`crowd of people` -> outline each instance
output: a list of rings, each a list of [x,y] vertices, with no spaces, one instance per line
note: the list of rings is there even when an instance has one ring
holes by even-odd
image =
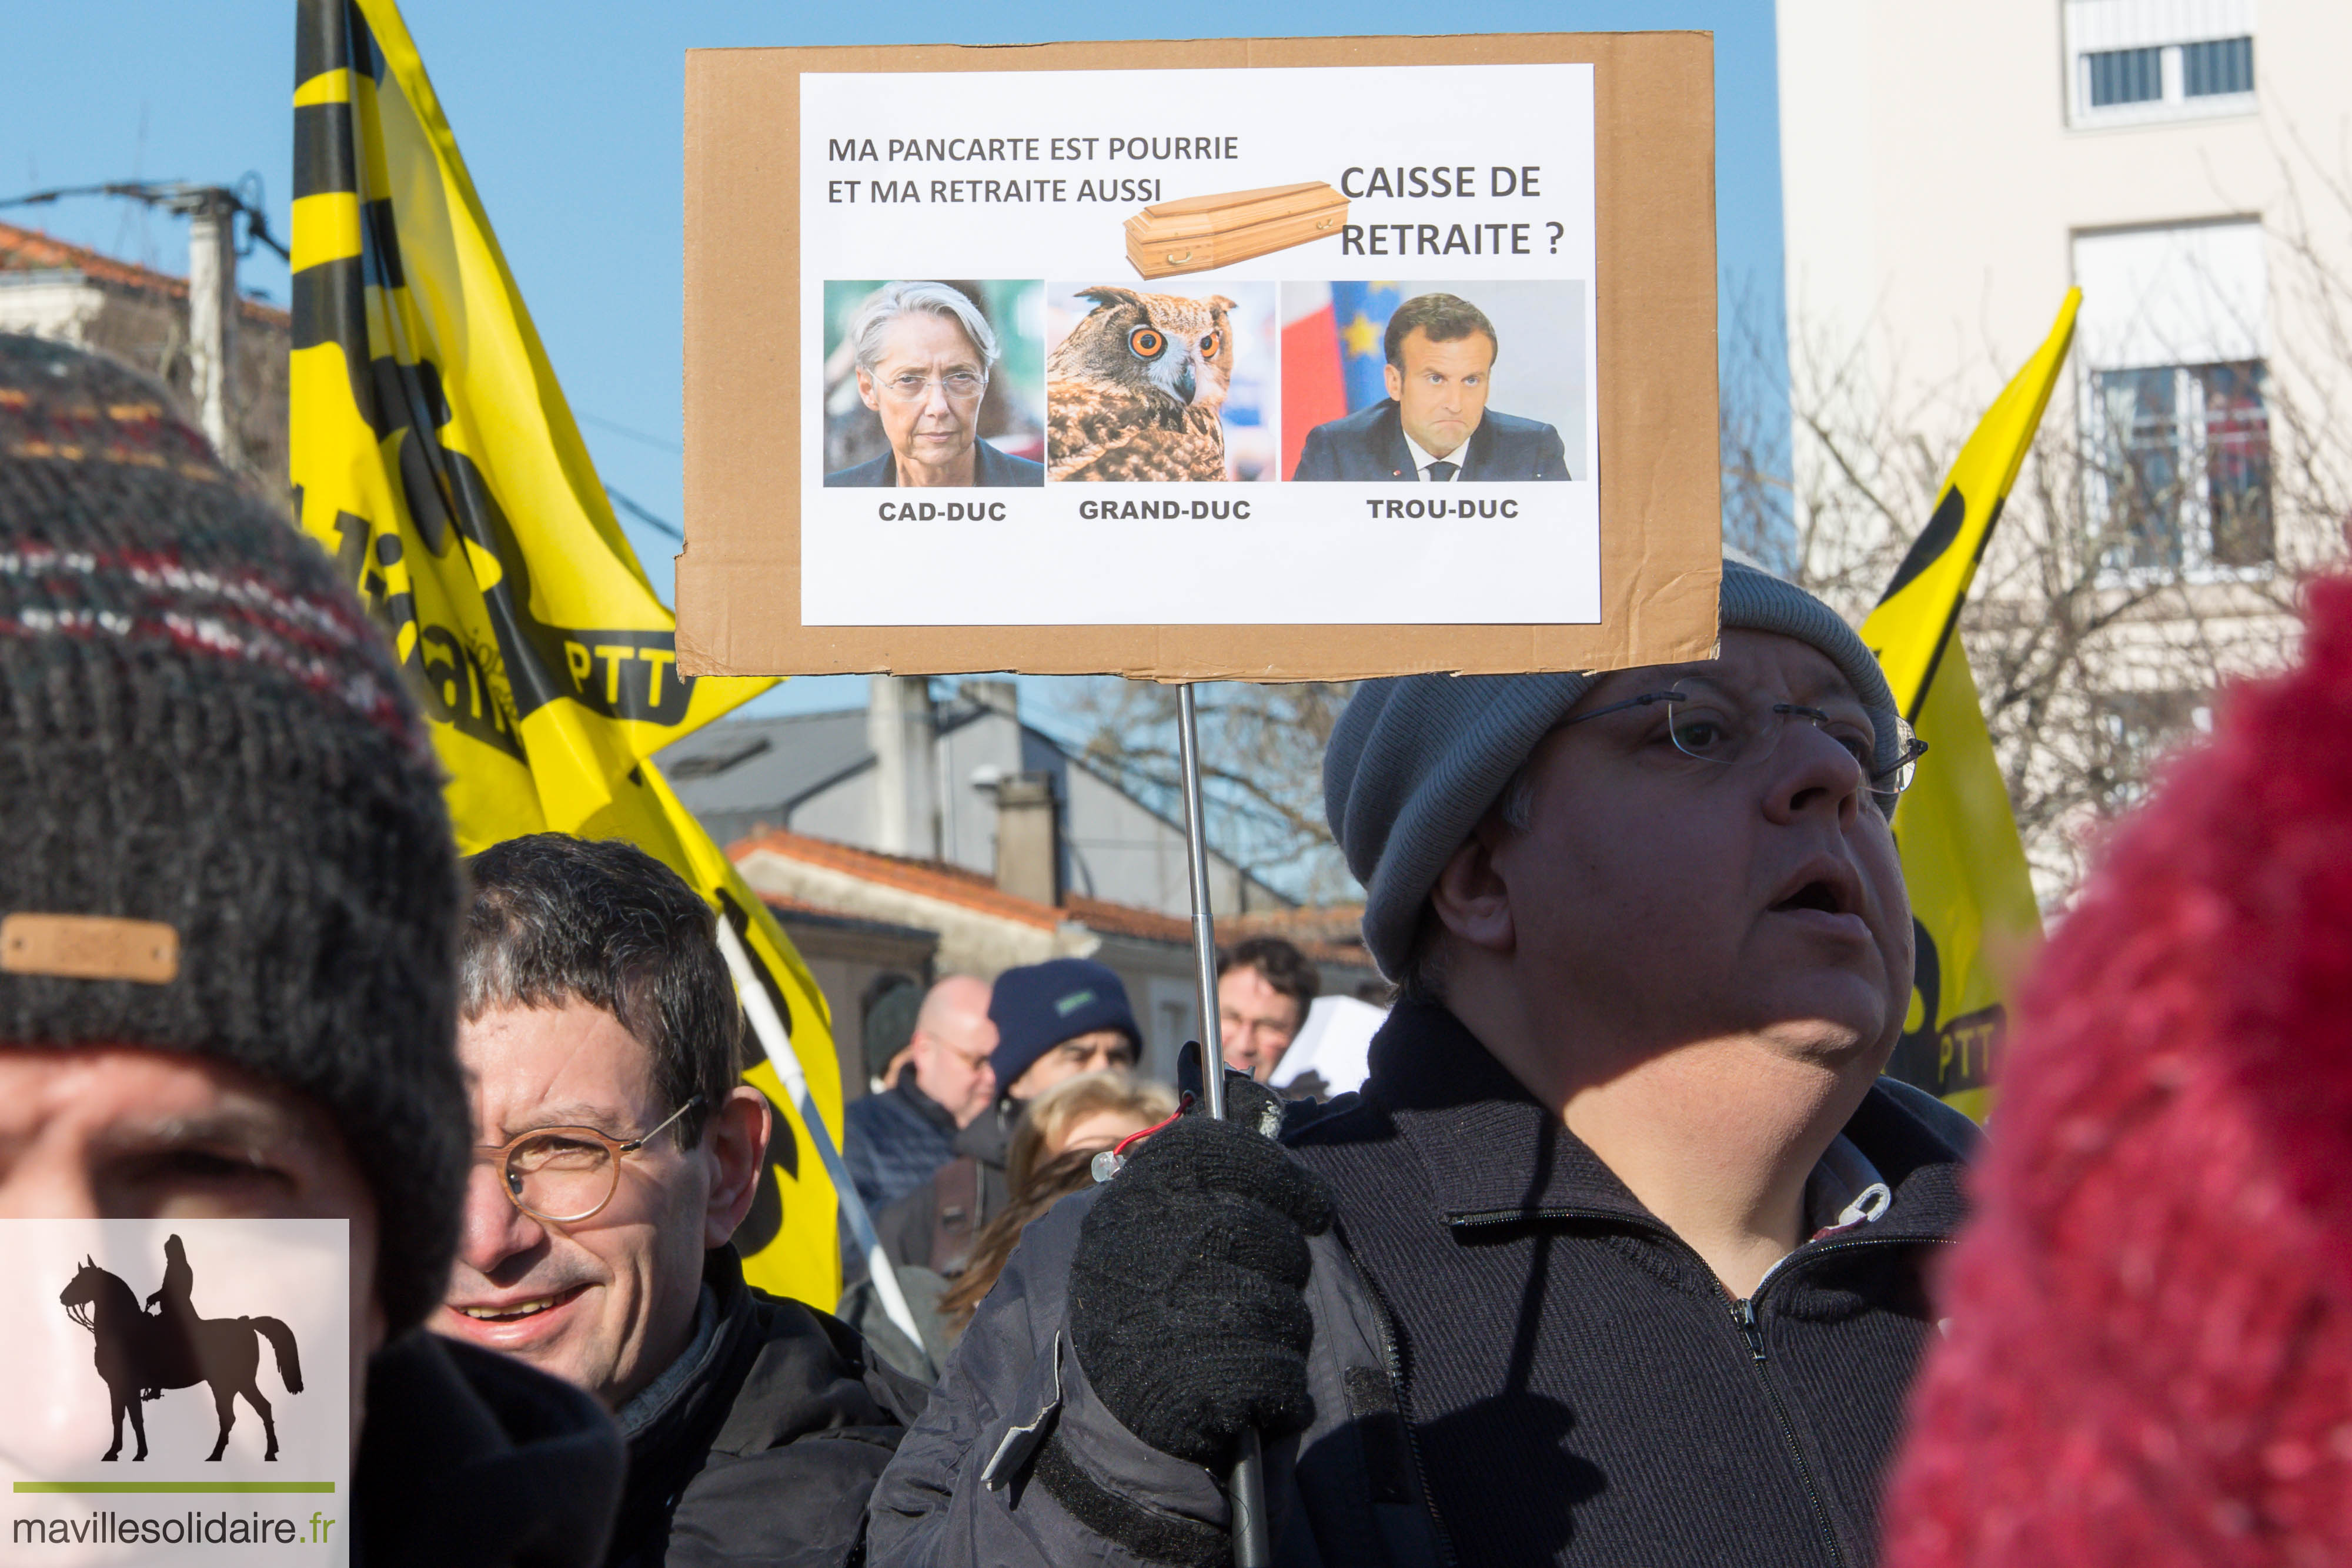
[[[1329,827],[1366,894],[1364,941],[1398,994],[1360,1093],[1286,1102],[1263,1086],[1316,999],[1314,966],[1266,940],[1223,954],[1217,991],[1233,1115],[1218,1122],[1136,1073],[1143,1035],[1116,974],[1075,957],[868,998],[866,1093],[844,1125],[846,1162],[922,1333],[890,1326],[855,1278],[837,1314],[751,1289],[731,1239],[753,1202],[773,1111],[742,1079],[744,1024],[706,903],[631,845],[545,833],[458,858],[430,744],[399,664],[323,554],[247,497],[138,376],[75,350],[0,336],[0,1218],[205,1214],[347,1219],[352,1253],[353,1561],[385,1565],[1223,1563],[1233,1561],[1232,1462],[1262,1444],[1273,1560],[1283,1564],[2330,1563],[2352,1554],[2352,799],[2331,719],[2352,709],[2352,590],[2323,590],[2304,667],[2224,705],[2215,745],[2181,765],[2053,940],[2027,996],[1997,1134],[1882,1073],[1912,998],[1912,923],[1889,819],[1921,759],[1869,650],[1832,612],[1792,584],[1727,561],[1716,656],[1666,668],[1364,683],[1341,716],[1324,764]]]

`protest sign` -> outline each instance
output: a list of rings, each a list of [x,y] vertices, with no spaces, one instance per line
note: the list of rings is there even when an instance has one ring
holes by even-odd
[[[1491,671],[1606,667],[1701,657],[1713,646],[1719,558],[1710,41],[1698,34],[697,51],[688,60],[687,547],[678,559],[680,669],[737,674],[832,671],[1111,673],[1172,680],[1349,678],[1426,669]]]

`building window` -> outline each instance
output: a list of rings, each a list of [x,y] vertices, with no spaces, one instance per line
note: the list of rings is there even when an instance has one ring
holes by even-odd
[[[2082,432],[2086,457],[2086,505],[2111,568],[2122,571],[2199,575],[2263,571],[2274,561],[2272,459],[2265,363],[2269,357],[2267,242],[2260,223],[2233,219],[2201,224],[2079,234],[2073,241],[2074,279],[2084,290],[2074,350],[2083,371]]]
[[[2069,123],[2084,130],[2249,112],[2256,106],[2253,65],[2254,0],[2063,0]]]
[[[2253,89],[2252,41],[2251,36],[2183,45],[2182,51],[2184,97],[2193,99],[2231,94],[2251,94]]]
[[[2110,564],[2118,570],[2169,573],[2262,569],[2274,559],[2269,434],[2260,361],[2140,368],[2096,372],[2093,378],[2095,503],[2110,541]]]
[[[2128,807],[2145,796],[2153,769],[2165,752],[2194,735],[2210,732],[2212,721],[2210,695],[2191,691],[2121,690],[2095,694],[2090,700],[2095,722],[2087,735],[2091,746],[2086,772],[2098,809],[2108,815]]]
[[[2162,50],[2156,47],[2087,53],[2084,57],[2088,68],[2090,100],[2094,108],[2160,100],[2163,96]]]

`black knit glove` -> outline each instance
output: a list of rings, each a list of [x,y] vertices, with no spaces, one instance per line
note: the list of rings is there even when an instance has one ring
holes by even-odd
[[[1216,1468],[1230,1461],[1240,1432],[1253,1427],[1270,1436],[1304,1428],[1313,1417],[1305,1359],[1313,1328],[1302,1291],[1310,1270],[1307,1239],[1331,1224],[1331,1205],[1320,1180],[1246,1123],[1188,1114],[1146,1141],[1097,1200],[1082,1225],[1070,1282],[1072,1337],[1079,1362],[1105,1408],[1140,1440],[1171,1456]]]

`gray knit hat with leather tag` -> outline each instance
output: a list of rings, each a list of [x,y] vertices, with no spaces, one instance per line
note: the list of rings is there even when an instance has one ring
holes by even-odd
[[[1396,978],[1411,957],[1423,904],[1442,868],[1466,839],[1539,742],[1601,677],[1597,673],[1457,676],[1437,674],[1366,682],[1358,689],[1337,725],[1327,750],[1324,776],[1328,821],[1352,873],[1368,892],[1362,928],[1366,946],[1384,974]],[[1736,561],[1724,562],[1719,625],[1786,635],[1815,647],[1832,660],[1868,707],[1893,719],[1894,699],[1876,662],[1853,631],[1827,605],[1798,587]],[[1879,725],[1880,756],[1892,761],[1895,728],[1891,722]]]
[[[27,337],[0,336],[0,790],[8,843],[0,856],[0,1046],[126,1045],[213,1058],[296,1092],[330,1115],[377,1206],[376,1295],[394,1334],[421,1321],[444,1293],[471,1155],[470,1113],[454,1047],[460,880],[436,764],[390,648],[316,544],[239,490],[157,385],[110,361]]]

